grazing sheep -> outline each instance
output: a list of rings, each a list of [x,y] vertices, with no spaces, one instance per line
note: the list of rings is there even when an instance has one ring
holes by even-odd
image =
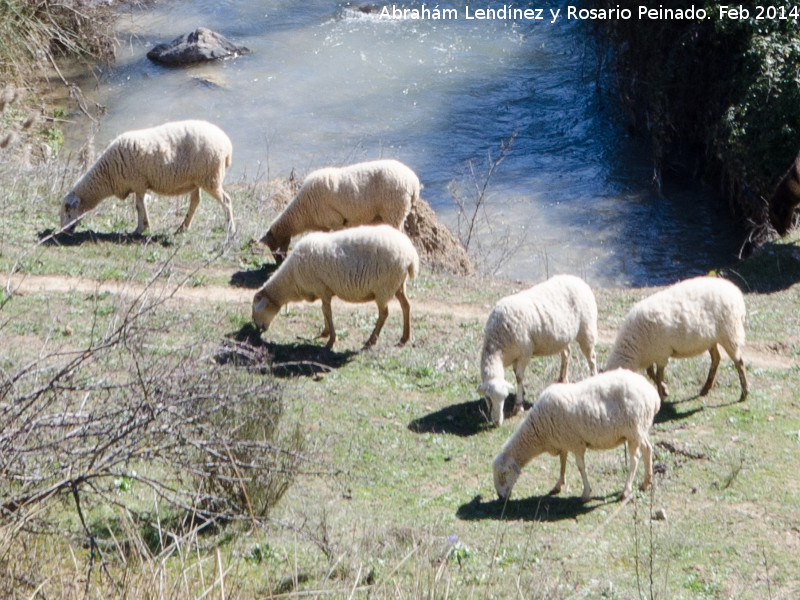
[[[576,340],[586,358],[592,375],[597,373],[594,345],[597,337],[597,305],[591,288],[579,278],[571,275],[558,275],[519,293],[502,298],[492,310],[486,323],[480,367],[482,383],[478,389],[488,400],[493,425],[502,425],[504,400],[512,388],[504,377],[504,368],[513,364],[517,385],[517,396],[514,414],[521,412],[524,400],[524,372],[532,356],[561,354],[560,382],[566,382],[571,341]]]
[[[654,381],[662,400],[669,394],[663,380],[665,368],[670,358],[689,358],[708,351],[711,357],[711,364],[707,379],[699,394],[705,396],[713,386],[720,358],[717,344],[721,345],[734,363],[738,373],[741,387],[740,401],[744,401],[749,390],[741,350],[745,343],[745,323],[746,309],[742,293],[732,282],[716,277],[697,277],[677,283],[635,304],[623,321],[608,359],[606,369],[621,367],[633,370],[644,369]]]
[[[189,229],[200,198],[201,188],[217,199],[224,209],[229,233],[235,233],[231,199],[222,186],[226,170],[231,164],[232,144],[227,135],[218,127],[205,121],[189,120],[168,123],[152,128],[125,132],[111,142],[93,166],[83,176],[63,199],[61,213],[61,227],[72,229],[80,216],[93,209],[104,199],[113,195],[123,200],[131,193],[135,193],[138,222],[135,234],[141,234],[149,228],[146,191],[172,196],[191,193],[189,209],[178,233]]]
[[[255,295],[253,301],[253,320],[262,331],[267,329],[281,307],[291,301],[321,299],[325,325],[320,337],[328,336],[327,349],[332,348],[336,339],[331,310],[331,300],[335,295],[348,302],[376,302],[378,309],[378,320],[365,346],[371,346],[375,343],[388,315],[388,302],[394,296],[399,300],[403,313],[403,334],[399,343],[403,344],[410,339],[410,305],[405,293],[407,277],[414,278],[419,270],[419,256],[407,235],[388,225],[359,227],[331,233],[311,233],[298,242],[293,252]]]
[[[560,477],[550,494],[558,494],[565,485],[565,471],[568,452],[574,453],[583,481],[582,502],[590,500],[591,490],[585,470],[584,456],[586,449],[611,449],[628,442],[629,472],[622,493],[623,500],[630,495],[633,481],[638,464],[638,452],[641,447],[646,469],[645,478],[640,489],[645,490],[651,485],[653,476],[652,459],[652,446],[649,440],[648,431],[660,407],[660,398],[651,384],[642,376],[624,369],[615,369],[572,384],[553,384],[545,389],[515,433],[511,436],[493,462],[494,485],[501,500],[507,500],[523,467],[538,455],[546,452],[560,457]]]
[[[341,167],[332,167],[315,170],[307,176],[295,197],[274,221],[261,241],[270,248],[278,264],[286,257],[291,238],[303,232],[315,230],[327,231],[367,224],[386,223],[401,231],[407,215],[419,198],[420,184],[418,177],[409,167],[395,160],[378,160]]]

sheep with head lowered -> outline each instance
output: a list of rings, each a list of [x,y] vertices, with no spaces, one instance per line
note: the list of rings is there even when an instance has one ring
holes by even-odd
[[[419,257],[409,238],[403,233],[388,225],[373,225],[327,233],[317,232],[309,234],[299,241],[287,259],[254,296],[252,311],[253,320],[262,331],[266,330],[282,306],[292,301],[321,299],[324,319],[324,329],[320,337],[329,336],[326,348],[331,349],[337,339],[332,317],[331,301],[334,296],[346,301],[358,303],[374,301],[378,308],[378,320],[365,346],[374,346],[388,315],[388,302],[396,296],[403,311],[403,332],[400,343],[404,345],[410,338],[410,304],[406,295],[406,282],[408,277],[414,278],[419,270]]]
[[[664,371],[670,358],[689,358],[708,351],[711,357],[711,364],[707,379],[698,395],[705,396],[713,386],[720,359],[718,345],[722,346],[735,365],[739,378],[741,389],[740,401],[744,401],[749,393],[742,352],[745,342],[745,325],[746,309],[742,293],[736,285],[719,277],[701,276],[679,282],[636,303],[628,313],[618,331],[615,342],[606,363],[606,369],[623,368],[634,370],[644,369],[654,381],[662,400],[667,397],[668,391],[664,381]]]
[[[595,347],[597,336],[597,305],[591,288],[580,278],[570,275],[557,275],[528,289],[501,299],[492,310],[486,323],[480,366],[482,382],[478,389],[487,399],[493,424],[498,426],[502,424],[504,402],[511,390],[510,384],[504,378],[504,369],[512,364],[516,375],[517,393],[514,415],[522,411],[524,399],[524,372],[532,356],[561,355],[560,382],[566,382],[571,341],[576,340],[587,361],[592,375],[597,374]]]
[[[420,192],[420,182],[413,170],[397,160],[387,159],[359,163],[342,167],[329,167],[316,170],[308,175],[294,198],[272,223],[261,241],[269,247],[278,264],[285,259],[291,238],[306,231],[330,231],[367,224],[384,223],[401,230],[408,214],[419,198]]]
[[[630,495],[639,459],[640,448],[645,464],[645,477],[640,489],[645,490],[651,485],[653,477],[652,450],[648,432],[660,407],[660,398],[651,384],[640,375],[624,369],[614,369],[571,384],[552,384],[544,390],[517,430],[507,441],[493,463],[493,473],[496,492],[501,500],[507,500],[523,467],[539,454],[546,453],[560,457],[560,477],[549,494],[558,494],[565,485],[565,472],[568,453],[573,453],[583,481],[582,502],[588,502],[591,497],[591,489],[585,470],[584,454],[587,449],[611,449],[628,442],[629,470],[622,493],[623,500]]]
[[[150,128],[125,132],[113,140],[95,163],[79,180],[68,194],[63,198],[61,210],[61,229],[72,230],[80,217],[97,206],[103,199],[114,196],[124,200],[129,194],[134,193],[138,220],[135,234],[140,235],[150,227],[147,204],[147,190],[163,195],[174,196],[191,193],[188,212],[178,232],[189,229],[200,199],[200,189],[204,190],[215,198],[224,209],[228,234],[235,233],[231,199],[222,186],[226,170],[231,164],[232,144],[227,135],[217,126],[202,120],[188,120],[168,123]]]

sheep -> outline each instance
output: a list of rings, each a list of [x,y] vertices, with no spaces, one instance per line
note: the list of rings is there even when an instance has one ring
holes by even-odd
[[[382,222],[390,225],[401,231],[406,217],[419,198],[420,182],[413,170],[396,160],[376,160],[343,167],[331,167],[315,170],[308,175],[294,198],[271,224],[267,232],[260,241],[268,246],[279,265],[285,259],[291,238],[306,231],[325,231],[338,230],[359,225]]]
[[[397,297],[403,312],[403,331],[400,344],[405,344],[410,338],[410,306],[406,293],[407,277],[414,278],[419,270],[419,257],[409,238],[403,233],[388,225],[373,225],[326,233],[310,233],[301,240],[286,260],[254,296],[252,311],[253,320],[262,332],[266,330],[282,306],[291,301],[321,299],[325,327],[319,337],[329,336],[326,347],[331,350],[336,340],[330,301],[335,295],[348,302],[376,302],[378,309],[378,321],[364,347],[374,346],[388,314],[388,303],[392,296]]]
[[[189,209],[178,233],[188,230],[199,202],[201,188],[213,196],[222,206],[225,213],[229,235],[235,233],[235,227],[230,196],[223,189],[222,184],[226,170],[231,164],[232,144],[227,135],[217,126],[205,121],[189,120],[167,123],[156,127],[125,132],[113,140],[95,163],[81,178],[63,199],[61,211],[61,228],[71,232],[79,218],[85,213],[95,208],[102,200],[113,195],[123,199],[134,192],[138,219],[135,235],[142,235],[149,227],[146,192],[150,190],[158,194],[173,195],[191,194]]]
[[[544,390],[517,430],[507,441],[492,463],[495,488],[500,499],[506,502],[523,467],[535,457],[546,452],[560,457],[560,478],[549,493],[553,495],[560,493],[565,484],[565,471],[568,452],[573,452],[583,481],[582,503],[591,500],[591,490],[585,470],[584,456],[586,449],[611,449],[628,442],[629,471],[621,496],[624,500],[630,495],[641,448],[646,470],[641,490],[648,489],[653,480],[652,449],[648,432],[660,407],[660,399],[655,389],[643,376],[624,369],[614,369],[572,384],[564,383],[552,384]]]
[[[748,384],[741,350],[745,343],[745,323],[746,309],[742,293],[733,283],[717,277],[701,276],[679,282],[636,303],[626,316],[619,330],[606,364],[606,370],[621,367],[633,370],[645,369],[656,385],[662,401],[669,395],[664,381],[664,371],[670,358],[689,358],[708,351],[711,357],[711,364],[707,379],[698,395],[705,396],[713,386],[720,359],[718,344],[722,346],[735,365],[741,386],[740,402],[746,399],[748,392]]]
[[[576,339],[586,359],[592,376],[597,373],[594,345],[597,338],[597,305],[591,288],[580,278],[570,275],[557,275],[524,291],[502,298],[491,311],[485,327],[483,348],[480,363],[482,382],[477,391],[485,396],[489,405],[492,423],[496,426],[502,425],[504,400],[512,389],[504,377],[504,369],[512,364],[516,375],[517,395],[514,415],[522,411],[524,400],[524,372],[532,356],[561,354],[561,368],[558,381],[566,383],[571,341]]]

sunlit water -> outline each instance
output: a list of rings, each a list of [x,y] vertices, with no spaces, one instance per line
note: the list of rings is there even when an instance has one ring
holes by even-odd
[[[182,118],[204,118],[219,124],[234,141],[234,164],[227,180],[304,173],[321,166],[385,157],[401,159],[421,176],[424,197],[454,231],[460,224],[452,195],[462,196],[468,211],[475,196],[470,167],[480,181],[488,174],[488,156],[498,157],[502,142],[514,136],[510,151],[489,180],[485,209],[476,225],[479,253],[489,262],[500,262],[498,274],[533,281],[558,272],[574,272],[596,285],[634,285],[666,283],[729,263],[736,250],[736,234],[721,206],[706,201],[707,191],[665,185],[665,199],[651,194],[652,164],[645,144],[625,137],[612,96],[597,94],[594,54],[578,24],[561,22],[391,20],[350,10],[335,1],[170,0],[122,18],[116,65],[87,90],[88,99],[108,107],[95,141],[98,149],[122,131]],[[253,50],[248,56],[184,69],[166,68],[152,63],[144,56],[150,48],[204,25]],[[463,17],[465,2],[447,4]],[[75,141],[86,133],[77,127],[67,134]]]

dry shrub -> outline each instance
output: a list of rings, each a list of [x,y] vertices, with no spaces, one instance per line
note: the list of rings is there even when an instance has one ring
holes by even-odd
[[[186,545],[200,533],[236,522],[259,527],[290,485],[304,460],[300,429],[283,425],[281,391],[271,375],[216,364],[193,348],[175,347],[163,338],[165,316],[158,310],[171,295],[169,289],[155,284],[156,279],[110,318],[105,334],[95,336],[86,349],[44,353],[27,364],[0,369],[0,579],[1,597],[29,596],[37,585],[52,585],[41,550],[49,544],[41,540],[76,540],[80,549],[72,569],[82,573],[88,589],[95,564],[113,586],[119,577],[119,562],[142,561],[174,553],[185,555]],[[76,550],[71,542],[62,559]]]

